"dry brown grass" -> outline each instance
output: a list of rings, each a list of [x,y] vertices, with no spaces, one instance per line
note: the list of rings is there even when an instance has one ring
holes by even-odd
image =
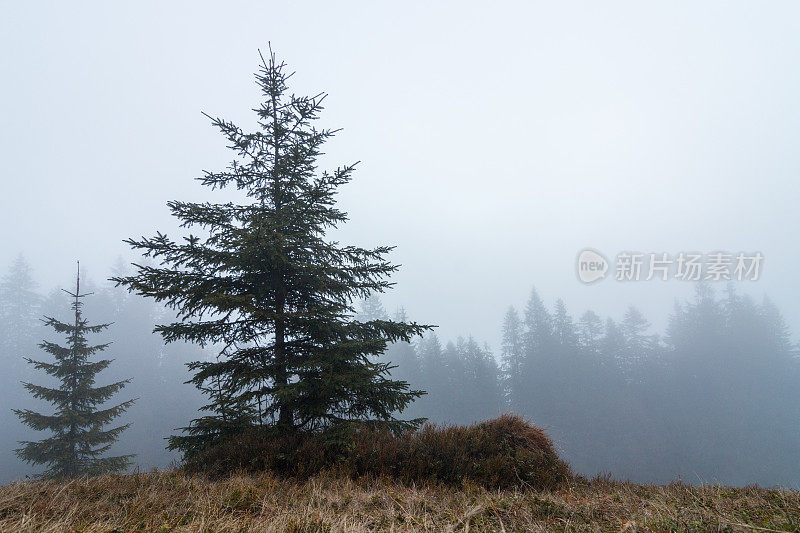
[[[602,480],[573,482],[556,491],[514,490],[489,490],[469,484],[456,488],[451,485],[408,486],[388,479],[353,479],[325,474],[301,481],[277,477],[270,474],[233,476],[223,479],[209,479],[176,471],[122,476],[108,476],[64,482],[20,482],[0,488],[0,531],[82,531],[86,532],[171,531],[245,532],[414,531],[800,531],[800,496],[797,492],[751,488],[735,489],[722,486],[694,487],[677,483],[664,486],[648,486]]]

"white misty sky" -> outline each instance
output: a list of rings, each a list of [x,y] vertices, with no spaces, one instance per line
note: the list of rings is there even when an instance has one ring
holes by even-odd
[[[797,231],[800,214],[796,208],[800,165],[800,4],[793,2],[539,2],[499,3],[493,2],[386,3],[138,2],[115,6],[108,3],[5,2],[0,20],[0,96],[2,175],[0,269],[21,251],[33,265],[44,289],[68,284],[77,258],[99,282],[118,256],[135,259],[121,239],[174,228],[164,203],[171,199],[220,200],[193,180],[204,169],[220,169],[229,159],[225,145],[201,111],[250,125],[258,97],[252,74],[268,41],[296,72],[293,89],[298,93],[329,92],[323,125],[345,128],[327,150],[326,166],[362,160],[353,182],[340,198],[352,221],[336,235],[343,243],[398,245],[393,259],[403,265],[386,307],[405,305],[415,320],[439,324],[443,338],[469,333],[497,348],[501,318],[508,304],[523,304],[534,284],[550,305],[560,295],[575,315],[588,308],[619,319],[628,304],[638,304],[660,329],[676,297],[691,294],[691,286],[677,281],[622,283],[608,279],[588,288],[577,281],[574,263],[577,252],[588,245],[603,252],[760,251],[766,256],[762,280],[741,287],[758,298],[769,293],[795,327],[800,318]]]

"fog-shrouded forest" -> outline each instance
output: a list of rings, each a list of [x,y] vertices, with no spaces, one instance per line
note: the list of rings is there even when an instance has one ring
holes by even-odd
[[[800,249],[795,242],[800,220],[800,3],[699,2],[542,2],[332,3],[148,4],[8,4],[0,17],[0,154],[3,159],[0,220],[0,496],[0,531],[55,517],[51,530],[74,529],[116,513],[117,530],[171,528],[245,529],[245,514],[268,530],[339,530],[340,508],[388,529],[443,530],[422,499],[440,490],[439,509],[453,529],[505,530],[504,518],[552,527],[578,517],[604,530],[718,530],[798,528],[800,513]],[[294,505],[297,491],[330,505],[338,523]],[[279,514],[273,484],[285,495],[283,522],[263,522],[267,507]],[[387,479],[416,495],[395,497]]]
[[[734,284],[697,283],[693,297],[675,303],[664,331],[657,331],[637,308],[631,307],[620,317],[604,317],[592,310],[571,310],[563,300],[544,302],[536,290],[520,289],[521,306],[512,306],[495,322],[503,341],[497,352],[474,336],[445,339],[432,332],[409,343],[393,343],[381,358],[396,365],[391,375],[429,392],[403,412],[404,417],[426,417],[437,423],[466,423],[491,418],[508,411],[518,413],[547,429],[565,459],[582,475],[608,474],[641,482],[665,482],[679,478],[689,483],[716,482],[738,485],[755,483],[795,487],[800,476],[800,380],[797,351],[780,311],[768,298],[757,300],[740,292]],[[152,327],[169,316],[168,311],[103,279],[84,280],[86,318],[114,322],[100,340],[113,342],[106,352],[114,361],[101,380],[132,379],[123,394],[138,400],[120,420],[131,425],[113,449],[115,453],[134,453],[137,468],[167,467],[180,458],[165,449],[165,439],[193,418],[204,401],[195,387],[183,383],[190,377],[184,363],[214,356],[214,347],[201,348],[179,343],[164,344]],[[20,255],[3,272],[0,299],[2,314],[2,386],[10,408],[42,408],[20,385],[20,381],[42,381],[22,356],[37,358],[40,341],[54,337],[39,318],[69,316],[69,296],[56,288],[47,289],[37,281],[35,268]],[[7,408],[1,414],[0,470],[4,483],[33,473],[12,453],[18,442],[34,436]],[[407,318],[404,308],[386,309],[377,296],[361,301],[359,319]],[[121,259],[108,273],[116,277],[127,272],[129,267]]]

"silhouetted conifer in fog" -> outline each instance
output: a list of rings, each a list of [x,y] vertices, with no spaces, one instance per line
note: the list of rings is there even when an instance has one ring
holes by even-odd
[[[603,330],[603,323],[601,318],[593,311],[590,310],[585,312],[580,318],[578,325],[578,342],[580,347],[584,350],[594,355],[599,351],[599,342],[602,336]]]
[[[14,361],[18,360],[19,355],[22,351],[27,350],[35,343],[34,333],[38,308],[41,302],[41,298],[35,291],[36,285],[32,277],[31,268],[22,255],[19,255],[12,264],[8,272],[0,282],[0,353]]]
[[[516,309],[512,306],[507,311],[503,321],[502,330],[501,358],[503,362],[504,390],[509,407],[512,412],[518,413],[523,405],[523,393],[525,385],[522,379],[523,357],[523,337],[522,324]]]
[[[445,355],[451,362],[451,368],[455,371],[452,377],[455,381],[453,388],[454,405],[464,412],[469,413],[477,420],[483,420],[495,417],[504,411],[504,401],[500,387],[501,383],[497,363],[487,346],[480,345],[470,336],[468,339],[459,338],[455,344],[449,343],[445,351]]]
[[[383,358],[394,366],[390,374],[395,378],[407,382],[413,387],[419,386],[420,380],[420,361],[417,354],[415,343],[404,341],[400,341],[391,344],[387,350]],[[396,322],[408,322],[408,317],[404,308],[399,308],[393,317]],[[380,309],[383,309],[382,304]]]
[[[256,110],[260,129],[250,134],[224,119],[211,118],[235,154],[234,162],[223,172],[206,172],[200,181],[211,189],[233,187],[244,192],[251,202],[240,205],[173,201],[167,205],[185,228],[198,228],[206,237],[191,234],[176,241],[159,232],[155,237],[127,241],[132,247],[161,262],[160,266],[139,266],[136,275],[114,278],[131,290],[165,303],[178,312],[179,322],[156,326],[166,341],[181,340],[220,347],[218,359],[191,363],[192,382],[210,396],[209,415],[195,420],[183,435],[170,438],[170,447],[191,454],[249,426],[272,427],[280,431],[315,430],[353,420],[368,421],[397,430],[416,426],[420,421],[403,421],[392,416],[422,394],[402,381],[387,378],[390,365],[370,358],[383,352],[391,342],[407,341],[426,330],[426,326],[381,318],[357,321],[353,302],[391,287],[387,279],[397,268],[385,259],[392,247],[382,246],[372,249],[344,246],[325,238],[327,231],[346,221],[347,215],[335,207],[336,189],[350,181],[355,165],[347,165],[330,172],[317,172],[316,161],[324,144],[336,131],[313,127],[326,96],[300,97],[288,93],[286,65],[270,54],[255,78],[265,100]]]
[[[534,378],[537,371],[537,367],[546,361],[546,359],[552,356],[555,344],[554,339],[553,318],[542,301],[537,291],[533,288],[524,311],[523,321],[525,328],[523,339],[525,355],[525,364],[522,372],[526,374],[528,378]]]
[[[54,436],[35,442],[21,442],[22,447],[16,450],[17,455],[26,462],[36,465],[49,465],[42,477],[71,477],[121,471],[128,467],[132,455],[102,457],[129,425],[124,425],[109,429],[103,429],[134,403],[133,399],[111,407],[100,407],[130,381],[126,380],[95,387],[95,376],[111,364],[109,359],[90,361],[91,356],[104,350],[109,344],[88,345],[86,334],[99,333],[111,324],[89,325],[82,315],[82,298],[87,295],[80,293],[80,272],[78,272],[75,293],[68,293],[73,299],[74,322],[68,323],[49,317],[44,320],[46,325],[67,337],[66,347],[44,340],[39,347],[55,357],[55,363],[25,359],[36,368],[60,380],[60,386],[55,389],[24,382],[25,388],[35,397],[56,405],[56,414],[46,415],[27,409],[14,411],[25,424],[38,431],[50,430]]]
[[[384,308],[380,299],[375,295],[371,295],[371,296],[361,301],[361,309],[357,318],[361,321],[384,320],[388,319],[388,315]]]

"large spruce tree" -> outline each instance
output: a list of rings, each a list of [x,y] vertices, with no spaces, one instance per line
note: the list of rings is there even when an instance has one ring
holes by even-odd
[[[279,431],[318,430],[352,420],[368,421],[397,430],[416,426],[420,420],[404,421],[392,417],[423,392],[410,389],[406,382],[389,379],[390,364],[376,361],[391,341],[407,341],[424,331],[427,326],[386,319],[357,320],[353,302],[389,288],[388,276],[398,268],[385,259],[392,247],[368,249],[342,245],[326,238],[326,232],[348,219],[335,205],[335,192],[350,180],[354,164],[319,173],[315,164],[323,145],[336,131],[314,127],[326,95],[299,97],[288,92],[286,66],[271,53],[267,61],[263,57],[256,80],[264,99],[256,111],[258,129],[250,134],[224,119],[209,117],[236,155],[227,170],[206,173],[198,180],[212,188],[236,188],[249,198],[244,204],[173,202],[167,204],[183,226],[198,231],[175,241],[164,234],[125,242],[161,264],[137,267],[136,275],[113,278],[130,290],[164,303],[177,312],[178,321],[155,328],[167,342],[181,340],[216,347],[217,358],[191,363],[192,383],[209,395],[208,415],[193,421],[183,435],[170,438],[170,447],[189,453],[215,443],[218,439],[252,426],[275,428]]]
[[[67,292],[73,299],[74,322],[68,323],[49,317],[44,317],[44,323],[67,338],[66,346],[47,341],[41,342],[40,347],[55,358],[54,363],[25,359],[35,367],[60,380],[60,385],[57,389],[24,382],[24,386],[34,397],[56,405],[56,412],[49,416],[27,409],[14,411],[25,424],[38,431],[50,430],[54,435],[40,441],[32,442],[24,441],[15,452],[22,460],[35,465],[44,464],[49,466],[40,477],[55,478],[118,472],[128,467],[132,455],[102,457],[129,425],[124,425],[108,429],[103,429],[134,403],[133,399],[108,407],[101,406],[127,384],[129,379],[95,387],[95,376],[110,365],[113,360],[90,361],[91,356],[106,349],[109,343],[89,346],[86,336],[90,333],[100,333],[111,324],[90,325],[82,315],[82,299],[86,294],[80,294],[80,270],[78,270],[75,293]]]

